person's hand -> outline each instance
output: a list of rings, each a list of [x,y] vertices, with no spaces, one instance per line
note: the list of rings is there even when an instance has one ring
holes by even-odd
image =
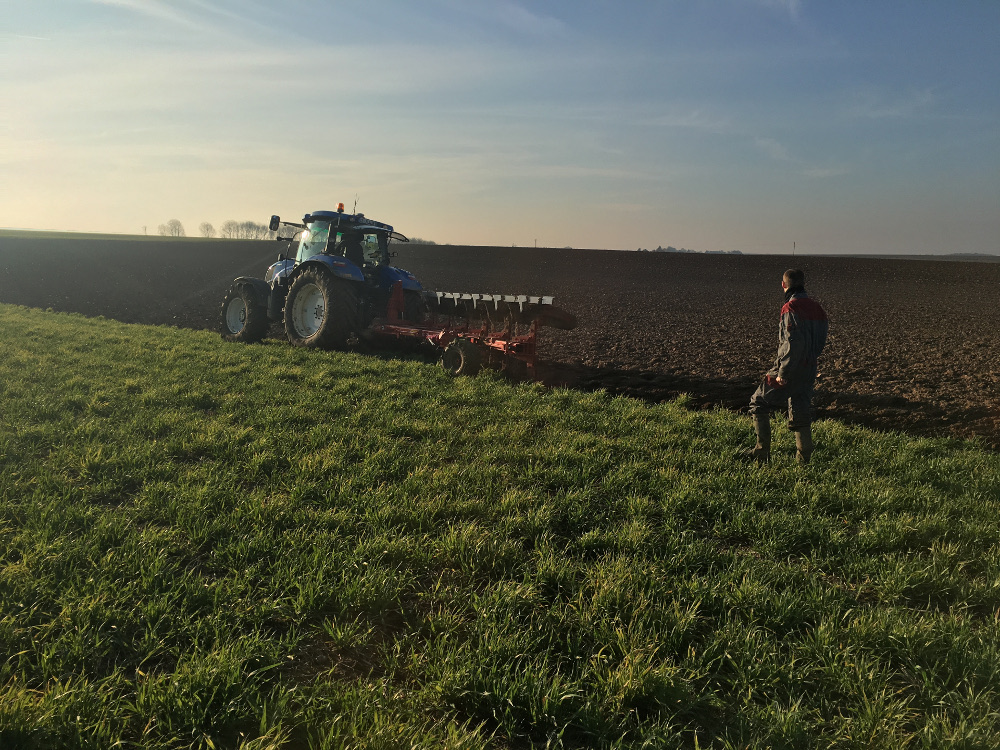
[[[786,384],[786,380],[783,378],[779,376],[775,376],[775,378],[774,379],[778,386],[782,386],[782,387]]]

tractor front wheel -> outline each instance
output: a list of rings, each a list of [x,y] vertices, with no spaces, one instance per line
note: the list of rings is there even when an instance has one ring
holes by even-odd
[[[224,340],[233,342],[252,343],[262,340],[267,333],[269,326],[266,307],[259,304],[253,291],[244,285],[233,285],[223,300],[220,317],[220,332]]]
[[[287,337],[292,344],[309,348],[342,348],[346,346],[348,338],[360,329],[359,298],[357,290],[348,282],[335,278],[322,269],[315,268],[304,271],[293,280],[286,299],[284,320]]]
[[[457,338],[445,348],[440,363],[442,368],[449,374],[455,376],[475,376],[482,367],[483,360],[482,353],[478,347],[467,339]]]

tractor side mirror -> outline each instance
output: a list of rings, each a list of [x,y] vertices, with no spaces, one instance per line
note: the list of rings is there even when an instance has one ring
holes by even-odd
[[[280,217],[277,215],[272,215],[270,219],[269,226],[269,231],[277,231],[280,223]]]

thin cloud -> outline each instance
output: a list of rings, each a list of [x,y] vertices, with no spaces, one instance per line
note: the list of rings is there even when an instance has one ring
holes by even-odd
[[[167,2],[163,0],[89,0],[94,4],[120,8],[155,21],[175,24],[186,28],[198,30],[215,29],[206,17],[213,16],[231,21],[258,26],[261,24],[248,21],[248,17],[220,7],[208,0],[186,0],[182,2]]]
[[[769,138],[755,138],[755,144],[758,149],[770,157],[778,161],[789,162],[793,160],[787,148],[776,140]]]
[[[120,8],[157,21],[171,23],[191,29],[201,30],[206,26],[203,22],[184,12],[177,7],[158,0],[90,0],[94,4]]]
[[[806,160],[797,158],[781,143],[771,138],[758,137],[754,140],[756,147],[762,152],[776,161],[789,165],[789,167],[797,169],[799,174],[810,179],[827,179],[844,176],[852,173],[849,168],[841,166],[811,166]]]
[[[798,19],[801,11],[801,0],[753,0],[766,8],[777,10],[788,14],[793,19]]]
[[[850,117],[861,119],[881,119],[904,118],[918,115],[929,110],[936,101],[932,89],[914,90],[905,95],[890,96],[878,91],[867,89],[853,93],[852,101],[847,107],[847,112]]]
[[[671,113],[653,117],[643,121],[644,124],[655,127],[696,130],[717,133],[725,133],[731,131],[731,122],[725,119],[708,115],[699,110],[693,110],[683,113]]]
[[[499,4],[494,12],[496,18],[512,29],[529,35],[546,37],[560,35],[566,32],[567,28],[565,23],[554,17],[541,15],[513,2],[505,2]]]
[[[204,34],[210,34],[217,41],[227,39],[231,42],[245,42],[251,35],[258,39],[263,31],[269,38],[274,32],[273,27],[254,14],[256,9],[244,4],[236,10],[227,9],[223,4],[209,0],[88,0],[91,4],[117,8],[133,14],[136,18],[161,24],[168,24]]]
[[[851,173],[851,170],[845,167],[828,167],[826,168],[810,168],[803,171],[803,175],[810,178],[819,179],[833,178],[847,175]]]
[[[491,28],[504,27],[522,36],[545,38],[565,36],[569,30],[568,24],[553,16],[540,14],[519,3],[508,0],[501,2],[488,2],[470,3],[465,0],[461,2],[450,2],[456,14],[466,15]]]

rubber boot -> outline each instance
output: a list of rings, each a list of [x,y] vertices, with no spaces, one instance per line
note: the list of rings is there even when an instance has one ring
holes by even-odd
[[[757,438],[757,443],[750,453],[751,458],[757,462],[763,464],[768,462],[770,457],[771,431],[769,415],[765,414],[757,414],[753,416],[755,430]]]
[[[795,431],[795,438],[797,454],[797,461],[801,464],[808,464],[813,450],[813,443],[811,433],[811,426],[807,426]]]

